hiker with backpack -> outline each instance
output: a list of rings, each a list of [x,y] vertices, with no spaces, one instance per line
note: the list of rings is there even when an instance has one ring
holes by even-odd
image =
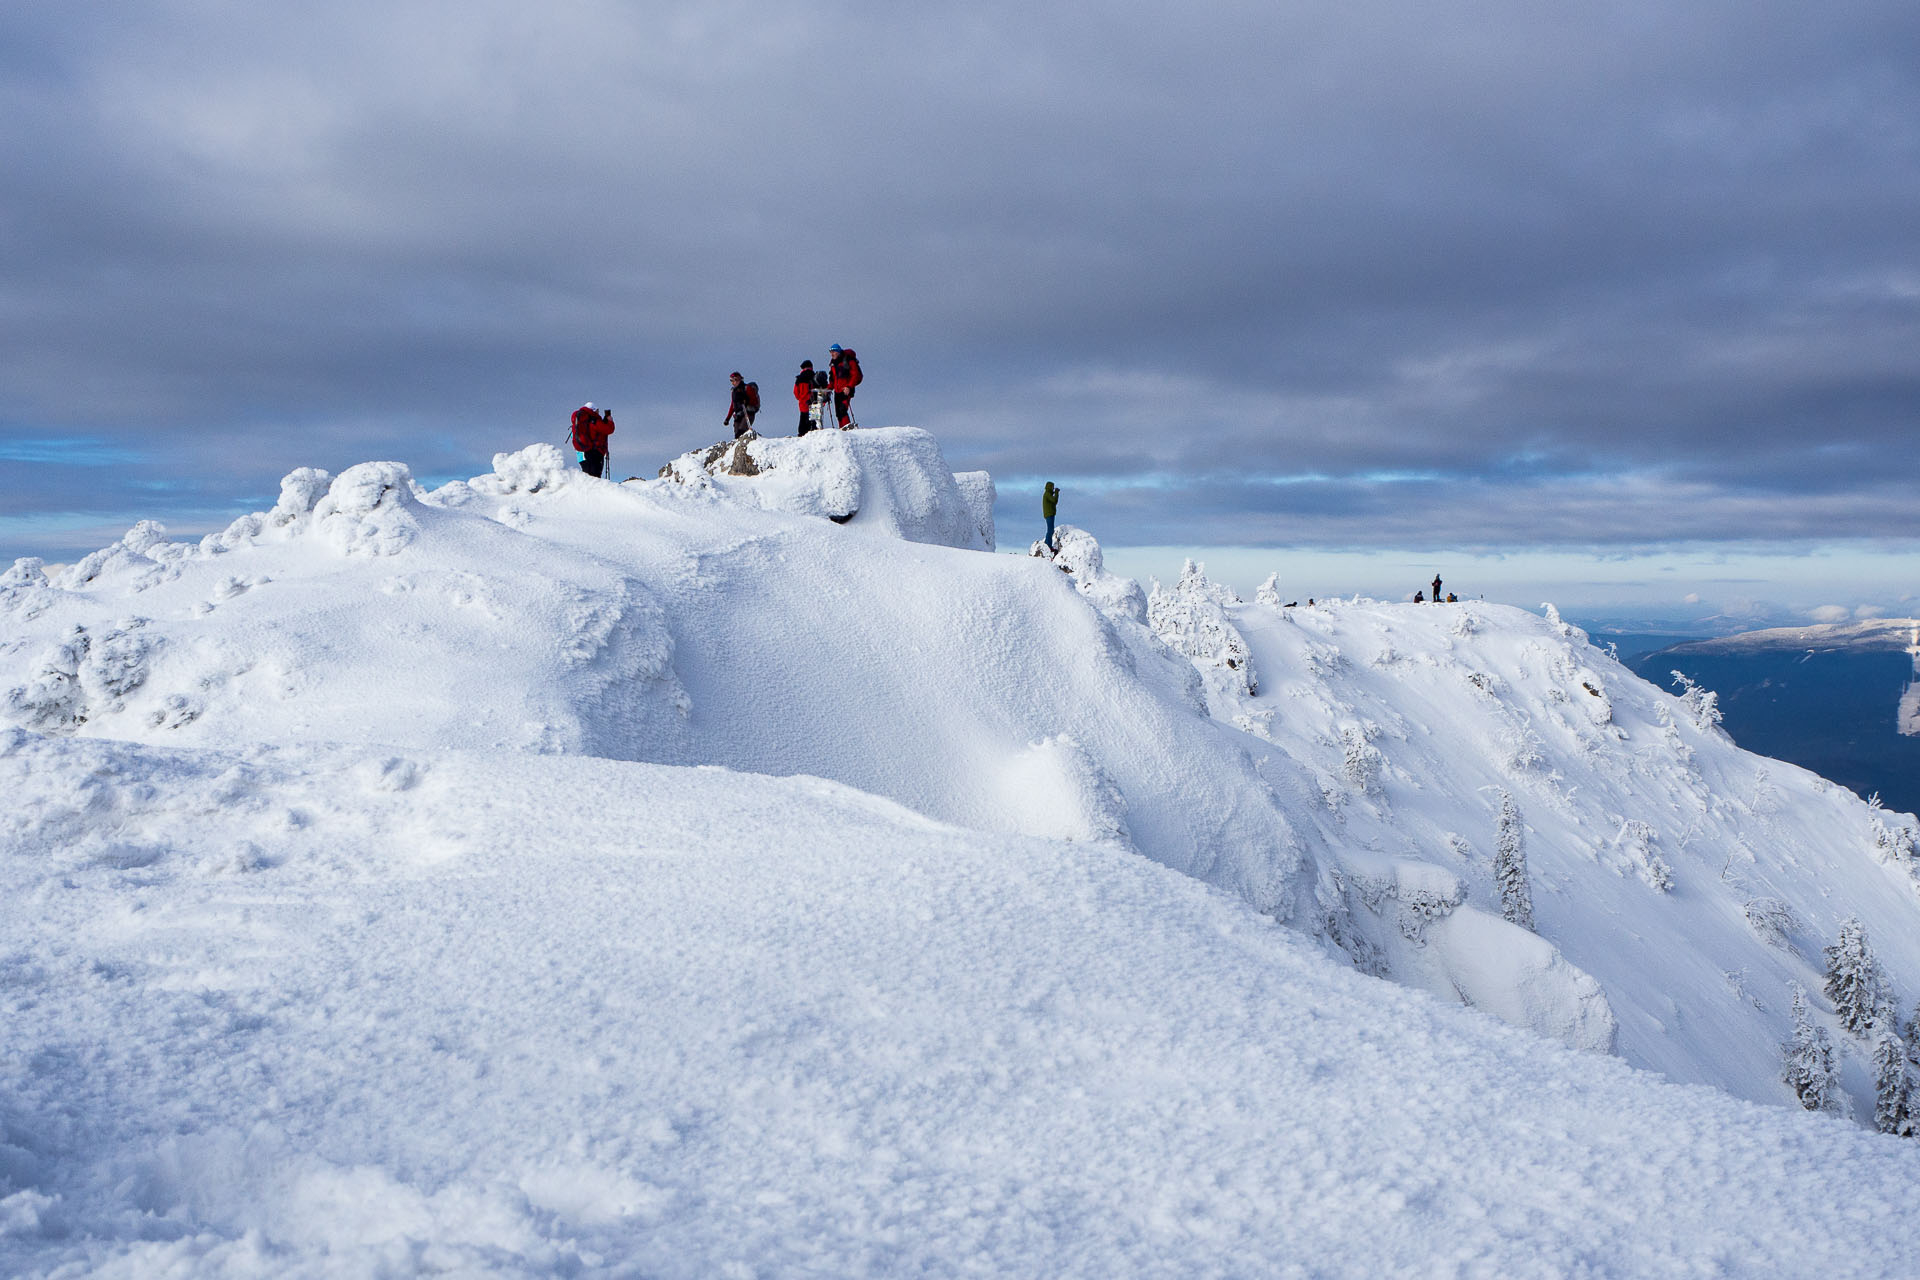
[[[864,378],[855,352],[835,344],[830,347],[829,384],[833,397],[837,424],[843,431],[858,425],[852,418],[850,404],[856,388]]]
[[[800,413],[797,435],[802,436],[821,424],[817,414],[816,385],[816,375],[811,360],[803,360],[793,385],[793,391]]]
[[[751,429],[760,407],[760,401],[757,383],[743,381],[742,374],[737,371],[730,374],[731,394],[730,408],[722,424],[732,426],[736,440],[747,434]]]
[[[581,454],[581,469],[591,476],[601,477],[606,469],[608,453],[608,439],[616,428],[610,411],[598,411],[590,401],[573,413],[571,421],[571,440],[573,448]]]

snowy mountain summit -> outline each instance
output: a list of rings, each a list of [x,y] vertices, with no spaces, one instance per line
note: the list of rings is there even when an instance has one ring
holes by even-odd
[[[288,475],[277,503],[193,544],[148,523],[51,578],[31,560],[0,575],[0,919],[0,1262],[8,1274],[1215,1275],[1914,1274],[1920,1238],[1906,1211],[1920,1158],[1901,1130],[1920,961],[1920,824],[1727,740],[1708,690],[1655,690],[1557,618],[1489,604],[1283,603],[1272,580],[1248,603],[1195,567],[1151,591],[1107,571],[1094,533],[1064,525],[1055,557],[996,555],[991,477],[951,471],[927,432],[895,428],[719,443],[623,485],[586,477],[547,444],[496,457],[491,473],[427,491],[396,461]]]

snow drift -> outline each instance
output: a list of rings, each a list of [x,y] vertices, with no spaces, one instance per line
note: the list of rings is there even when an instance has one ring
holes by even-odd
[[[666,1269],[673,1256],[792,1270],[795,1238],[825,1241],[823,1196],[903,1159],[923,1189],[863,1191],[860,1212],[928,1226],[911,1207],[930,1185],[988,1204],[974,1228],[1013,1212],[981,1182],[1008,1161],[1044,1176],[1012,1133],[976,1168],[932,1154],[1043,1095],[1070,1120],[1051,1137],[1094,1167],[1117,1155],[1085,1096],[1247,1098],[1262,1118],[1222,1164],[1211,1109],[1153,1140],[1191,1153],[1196,1180],[1287,1177],[1255,1148],[1339,1150],[1360,1111],[1426,1097],[1420,1162],[1435,1162],[1486,1097],[1564,1129],[1569,1088],[1629,1126],[1651,1160],[1695,1160],[1703,1125],[1723,1152],[1802,1145],[1892,1186],[1917,1170],[1906,1148],[1630,1077],[1600,1055],[1791,1107],[1779,1065],[1795,984],[1819,992],[1823,943],[1856,916],[1875,943],[1890,1009],[1920,996],[1915,823],[1727,742],[1705,701],[1648,687],[1555,618],[1483,606],[1243,601],[1195,568],[1152,594],[1106,570],[1092,534],[1063,525],[1056,557],[992,556],[991,479],[950,473],[930,435],[902,428],[723,443],[626,485],[584,477],[551,445],[496,457],[491,473],[426,492],[398,462],[290,474],[277,504],[191,545],[148,523],[51,579],[32,561],[0,574],[0,765],[13,795],[4,835],[18,1043],[0,1200],[23,1241],[75,1239],[75,1257],[246,1269],[249,1238],[308,1257],[351,1236],[355,1266],[562,1269]],[[1096,1224],[1040,1242],[1052,1270],[1108,1274],[1170,1232],[1235,1241],[1269,1271],[1318,1239],[1307,1187],[1282,1196],[1293,1231],[1255,1203],[1200,1191],[1133,1235],[1113,1217],[1166,1167],[1087,1177],[1042,1161]],[[165,1138],[173,1069],[219,1093],[225,1071],[296,1084],[294,1102]],[[1170,1053],[1063,1056],[1053,1040],[1099,1044],[1128,972],[1176,1005],[1207,988],[1203,1018],[1144,1025]],[[742,900],[779,904],[782,921],[853,908],[863,920],[829,956],[791,922],[685,967],[704,926]],[[1369,1042],[1368,1018],[1411,1057],[1377,1100],[1341,1065],[1317,1130],[1280,1097]],[[1800,1180],[1756,1173],[1736,1185],[1757,1208],[1736,1259],[1778,1259],[1806,1226]],[[1524,1238],[1570,1266],[1602,1245],[1563,1216],[1531,1237],[1496,1214],[1463,1256],[1513,1271]],[[429,1101],[471,1090],[507,1115],[553,1074],[575,1093],[517,1157],[505,1123]],[[925,1250],[861,1252],[894,1228],[875,1225],[822,1244],[816,1269],[859,1274],[929,1266]],[[986,1083],[943,1129],[888,1109],[954,1074]],[[1855,1118],[1872,1116],[1870,1061],[1815,995]],[[1626,1167],[1587,1146],[1528,1167],[1596,1194]],[[1679,1268],[1703,1257],[1678,1228],[1634,1245],[1605,1230],[1612,1256]],[[1580,1059],[1371,982],[1385,976],[1588,1052]],[[412,1056],[378,1031],[382,984],[419,965],[400,1033],[428,1046]],[[1453,1233],[1476,1207],[1398,1189],[1400,1221]],[[114,1061],[71,1063],[49,1046],[119,1024],[131,1029]],[[1388,1229],[1352,1256],[1395,1270],[1427,1254],[1414,1236]],[[54,1119],[61,1090],[132,1091],[93,1119]],[[577,1011],[577,1026],[525,1020],[519,982]],[[771,1097],[811,1079],[808,1131],[789,1134]],[[1498,1143],[1460,1148],[1460,1187],[1515,1154]],[[338,1053],[395,1088],[383,1101],[347,1073],[296,1065]],[[621,1036],[695,1043],[725,1027],[725,1049],[634,1053]],[[802,1149],[849,1152],[847,1168],[818,1179],[789,1161]],[[503,974],[477,1022],[453,994],[493,969]],[[720,1015],[674,1001],[727,989],[726,963],[746,982]],[[373,953],[352,991],[325,993],[340,956]],[[247,1207],[244,1187],[267,1165],[292,1170]],[[668,1154],[722,1115],[727,1141]],[[658,1139],[609,1138],[635,1106]],[[1707,1221],[1726,1208],[1710,1191],[1674,1212]],[[210,1021],[188,1015],[153,993],[197,993]],[[458,920],[486,919],[495,940],[454,942]],[[1009,1262],[963,1225],[947,1244]],[[757,1178],[799,1190],[744,1208]],[[339,1207],[372,1197],[401,1206],[377,1218]],[[655,1104],[624,1097],[633,1079],[661,1081]],[[1502,897],[1516,875],[1532,889],[1527,913]],[[973,1011],[950,1023],[927,1012],[947,997]],[[1504,843],[1525,848],[1522,870],[1495,868]],[[628,938],[636,911],[654,932],[640,952]],[[560,867],[587,895],[552,891]]]

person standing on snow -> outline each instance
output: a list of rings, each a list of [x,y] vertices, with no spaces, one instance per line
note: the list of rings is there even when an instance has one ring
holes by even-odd
[[[730,408],[722,424],[732,426],[735,439],[739,439],[752,429],[752,425],[760,407],[757,384],[743,381],[742,374],[736,371],[730,374],[731,396]]]
[[[800,414],[797,435],[804,436],[807,432],[820,424],[813,412],[814,407],[815,373],[811,360],[803,360],[793,385],[793,394],[798,406]]]
[[[1045,544],[1049,550],[1054,549],[1055,525],[1059,491],[1052,481],[1048,481],[1043,491],[1042,509],[1046,522],[1046,531]]]
[[[590,401],[572,414],[572,445],[582,456],[581,469],[591,476],[601,477],[606,467],[608,439],[615,429],[610,412],[597,411]]]
[[[1437,572],[1431,584],[1431,602],[1442,602],[1442,579]]]
[[[855,352],[835,344],[830,349],[830,389],[833,394],[835,413],[839,428],[845,431],[856,424],[852,421],[850,405],[855,389],[863,381],[863,375]]]

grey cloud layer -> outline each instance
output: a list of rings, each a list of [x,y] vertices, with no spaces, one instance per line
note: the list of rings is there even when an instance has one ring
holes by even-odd
[[[1402,538],[1469,541],[1920,536],[1920,519],[1887,474],[1920,412],[1920,92],[1920,13],[1909,4],[1544,6],[1533,3],[1015,6],[467,4],[180,3],[7,7],[0,20],[0,227],[10,248],[0,282],[0,512],[189,513],[266,493],[286,468],[398,455],[431,475],[483,469],[492,451],[546,436],[578,398],[619,405],[628,458],[655,460],[716,435],[728,368],[744,368],[775,395],[798,359],[838,340],[860,347],[870,375],[861,417],[935,427],[956,464],[1122,485],[1080,514],[1113,542]],[[10,460],[5,441],[64,437],[132,450],[142,463],[88,469]],[[1502,512],[1556,495],[1575,519],[1517,521]]]

